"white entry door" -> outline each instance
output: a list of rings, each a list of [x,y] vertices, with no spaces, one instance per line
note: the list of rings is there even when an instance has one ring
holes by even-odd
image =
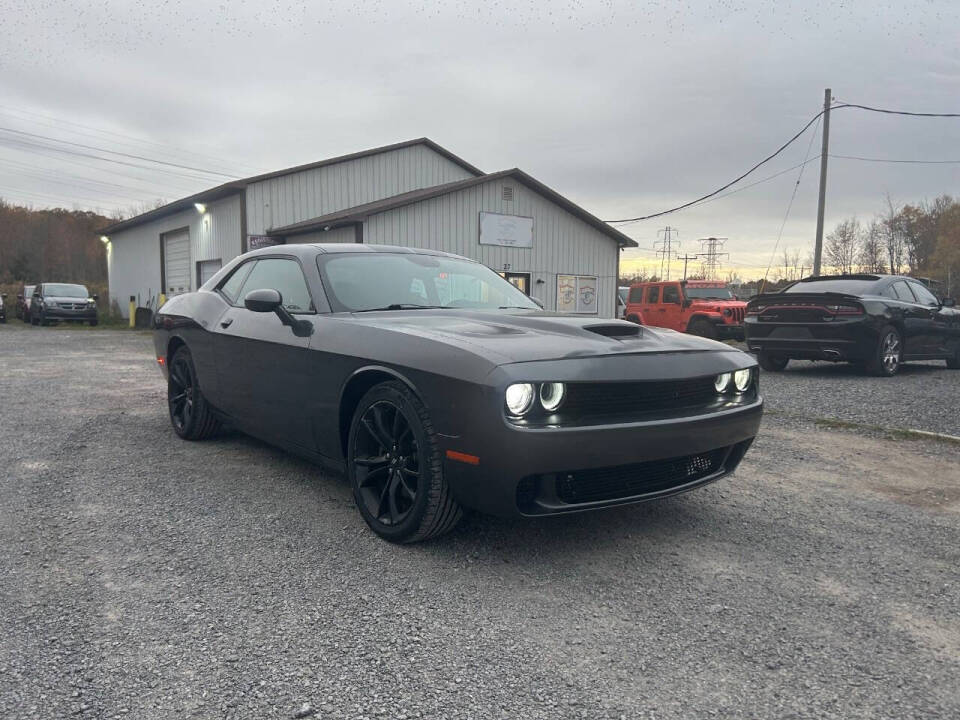
[[[191,283],[190,242],[188,229],[169,233],[164,235],[164,271],[165,285],[164,292],[168,298],[191,291]]]

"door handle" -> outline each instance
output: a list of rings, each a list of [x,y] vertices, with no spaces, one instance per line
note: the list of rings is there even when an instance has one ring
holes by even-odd
[[[221,328],[227,329],[233,322],[233,318],[228,318],[228,319],[221,322],[220,324]]]

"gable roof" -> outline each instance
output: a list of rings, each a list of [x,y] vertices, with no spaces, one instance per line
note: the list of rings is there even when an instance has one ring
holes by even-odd
[[[228,182],[215,187],[172,202],[142,214],[113,224],[102,230],[101,234],[108,235],[172,214],[191,208],[195,203],[207,203],[241,191],[252,183],[332,165],[419,145],[423,145],[458,165],[475,176],[482,176],[484,172],[428,138],[423,137],[348,154]]]
[[[268,235],[289,236],[361,222],[370,216],[408,205],[466,189],[492,181],[509,177],[515,179],[569,212],[589,225],[617,241],[620,247],[638,247],[636,241],[603,221],[521,170],[515,168],[468,179],[416,190],[353,207],[340,210],[312,219],[266,231]]]

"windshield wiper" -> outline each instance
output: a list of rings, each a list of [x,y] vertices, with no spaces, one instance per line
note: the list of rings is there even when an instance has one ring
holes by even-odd
[[[428,305],[404,303],[396,303],[382,307],[362,309],[354,312],[394,311],[399,310],[434,309],[443,309],[448,306],[436,305]]]
[[[499,306],[498,309],[534,309],[527,306],[513,306],[508,305],[504,306]]]

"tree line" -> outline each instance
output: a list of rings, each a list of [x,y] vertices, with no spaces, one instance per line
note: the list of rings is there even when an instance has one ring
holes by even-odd
[[[856,217],[844,219],[825,237],[824,252],[824,264],[839,273],[851,273],[855,272],[905,274],[931,278],[949,286],[948,291],[955,289],[960,279],[960,202],[945,194],[933,200],[896,207],[887,197],[887,210],[863,223]]]
[[[106,250],[99,238],[101,229],[110,224],[111,219],[92,212],[61,209],[36,210],[10,204],[0,199],[0,284],[19,284],[46,281],[73,282],[91,285],[103,285],[107,282]]]

